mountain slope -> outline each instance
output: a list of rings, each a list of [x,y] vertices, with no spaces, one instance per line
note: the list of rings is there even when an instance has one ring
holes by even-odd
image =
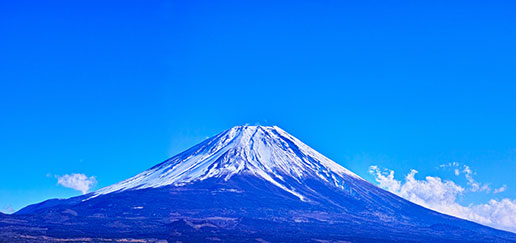
[[[131,178],[83,196],[62,200],[51,200],[24,208],[11,217],[20,220],[17,226],[8,228],[15,233],[27,233],[19,227],[40,227],[46,230],[27,232],[35,237],[48,236],[67,239],[77,237],[124,238],[210,241],[214,240],[237,241],[263,240],[272,241],[295,241],[342,240],[356,242],[426,242],[430,241],[449,242],[516,242],[516,235],[438,213],[414,204],[373,185],[341,166],[320,154],[278,127],[238,126],[221,133]]]

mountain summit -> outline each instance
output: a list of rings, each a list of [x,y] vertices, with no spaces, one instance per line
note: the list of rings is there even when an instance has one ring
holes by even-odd
[[[302,200],[307,200],[306,195],[302,194],[295,188],[302,184],[305,179],[309,178],[321,181],[329,186],[342,188],[346,185],[341,177],[352,177],[357,179],[361,178],[343,167],[327,158],[303,143],[277,126],[236,126],[209,139],[135,176],[114,185],[95,191],[94,196],[115,192],[135,189],[154,188],[167,185],[181,186],[185,184],[204,180],[208,178],[222,178],[226,181],[230,180],[232,176],[240,174],[254,176],[270,183]]]
[[[276,126],[237,126],[212,137],[173,157],[131,178],[88,194],[67,199],[54,199],[28,206],[12,215],[0,215],[0,233],[0,240],[12,241],[23,235],[38,241],[75,241],[87,239],[97,242],[114,240],[169,241],[275,241],[314,242],[318,241],[385,242],[516,242],[516,235],[439,213],[412,203],[375,186],[314,150],[293,136]]]

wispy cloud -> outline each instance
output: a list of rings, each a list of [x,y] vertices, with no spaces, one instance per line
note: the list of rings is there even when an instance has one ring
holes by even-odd
[[[507,189],[507,185],[503,185],[503,186],[494,190],[493,193],[498,193],[503,192]]]
[[[474,175],[476,174],[470,167],[470,166],[456,162],[448,162],[450,163],[440,165],[441,168],[453,168],[454,170],[454,174],[458,176],[462,174],[463,174],[467,181],[469,186],[471,186],[467,189],[473,192],[491,192],[491,189],[489,185],[484,183],[479,182],[474,179]]]
[[[11,205],[8,205],[4,207],[0,210],[3,213],[9,214],[14,213],[15,210],[13,209]]]
[[[438,177],[427,176],[424,180],[419,180],[415,178],[417,171],[413,169],[405,178],[404,182],[394,179],[394,171],[386,169],[381,170],[378,166],[371,166],[369,172],[374,176],[380,187],[389,191],[412,202],[437,211],[443,213],[469,220],[496,228],[516,232],[516,199],[512,200],[507,198],[499,200],[491,199],[488,203],[482,204],[463,206],[457,202],[457,198],[468,190],[450,180],[444,180]],[[499,190],[503,191],[507,187],[503,187],[495,190]]]
[[[67,174],[60,176],[54,176],[58,179],[57,184],[61,185],[64,187],[70,188],[79,191],[83,194],[85,194],[93,187],[97,184],[96,178],[93,176],[88,177],[84,174],[78,173],[74,173],[72,174]]]

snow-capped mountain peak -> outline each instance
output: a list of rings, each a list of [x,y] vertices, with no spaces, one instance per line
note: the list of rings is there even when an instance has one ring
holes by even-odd
[[[226,181],[236,174],[252,175],[263,179],[305,201],[305,197],[292,184],[287,182],[293,180],[300,183],[307,178],[320,180],[331,186],[343,187],[343,177],[351,177],[363,180],[355,174],[317,152],[277,126],[245,126],[234,127],[206,140],[191,148],[135,176],[116,184],[101,189],[93,193],[92,197],[113,192],[149,188],[153,188],[170,185],[180,186],[209,178],[219,178]]]

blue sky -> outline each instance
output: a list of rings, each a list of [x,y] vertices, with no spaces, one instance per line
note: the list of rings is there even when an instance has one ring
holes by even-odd
[[[369,166],[376,165],[384,171],[393,170],[395,178],[401,181],[413,169],[417,170],[416,178],[422,180],[427,176],[451,180],[468,190],[468,181],[463,172],[455,176],[454,169],[440,165],[456,162],[473,170],[474,180],[493,190],[462,193],[456,200],[464,205],[485,203],[492,199],[516,199],[516,44],[516,4],[512,1],[283,1],[252,1],[54,1],[50,3],[23,1],[4,2],[0,3],[0,76],[1,80],[0,99],[0,148],[2,171],[0,179],[0,210],[7,212],[50,198],[80,195],[79,191],[57,185],[57,177],[67,174],[78,173],[96,177],[96,189],[129,177],[217,133],[236,125],[246,124],[277,125],[325,155],[374,183],[378,183]],[[504,185],[506,190],[499,193],[492,192]]]

